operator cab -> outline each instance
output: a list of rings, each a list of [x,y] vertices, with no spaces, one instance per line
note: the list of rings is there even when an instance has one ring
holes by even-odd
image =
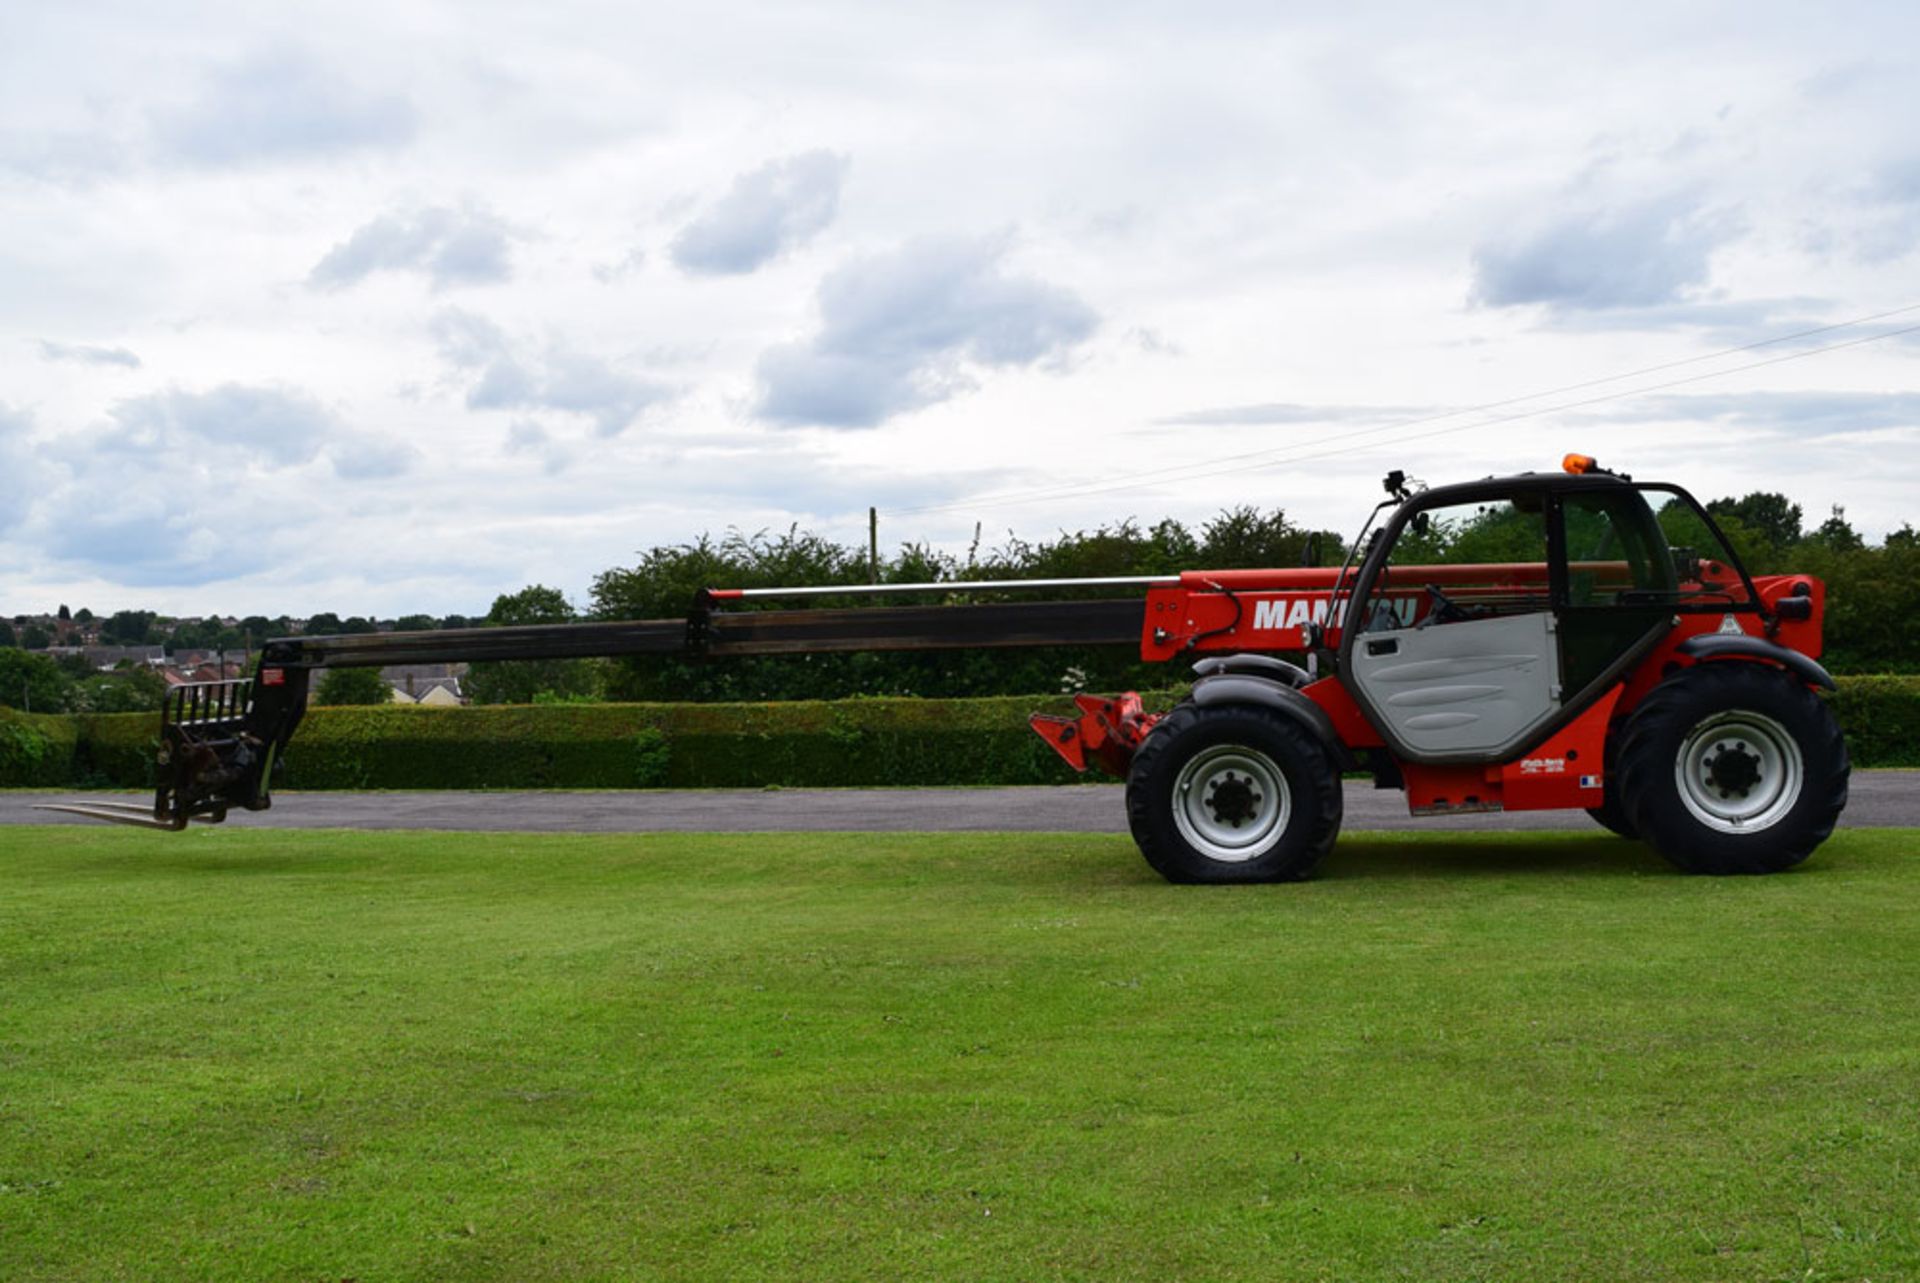
[[[1433,764],[1505,761],[1571,720],[1670,631],[1677,613],[1705,610],[1734,614],[1760,610],[1750,579],[1703,508],[1675,486],[1638,485],[1570,455],[1567,472],[1497,478],[1410,494],[1397,509],[1357,571],[1339,655],[1344,682],[1387,743],[1405,760]]]

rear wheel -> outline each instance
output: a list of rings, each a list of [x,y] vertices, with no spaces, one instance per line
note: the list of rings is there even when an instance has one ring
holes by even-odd
[[[1629,822],[1660,854],[1685,871],[1719,875],[1775,872],[1802,862],[1830,833],[1847,799],[1849,762],[1844,740],[1827,706],[1800,682],[1778,670],[1740,661],[1699,664],[1667,680],[1646,697],[1627,724],[1620,751],[1620,796]]]
[[[1127,788],[1127,808],[1133,835],[1148,863],[1171,882],[1220,883],[1295,880],[1307,877],[1337,837],[1343,812],[1339,774],[1318,738],[1290,717],[1254,705],[1177,706],[1157,725],[1134,757]]]

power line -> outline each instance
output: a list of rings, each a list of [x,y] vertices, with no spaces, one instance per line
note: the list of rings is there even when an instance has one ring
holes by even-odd
[[[1708,373],[1465,424],[1453,425],[1386,441],[1344,446],[1318,452],[1272,460],[1249,467],[1244,465],[1197,473],[1177,479],[1189,481],[1329,458],[1390,445],[1397,445],[1609,402],[1631,396],[1643,395],[1764,367],[1920,332],[1920,324],[1878,334]],[[1067,497],[1083,497],[1137,488],[1142,483],[1124,483],[1079,491]]]
[[[1691,357],[1503,399],[1290,444],[1130,473],[1109,481],[1048,487],[980,496],[973,499],[895,509],[896,516],[982,507],[993,507],[1048,498],[1069,498],[1138,488],[1156,481],[1189,481],[1241,470],[1254,461],[1334,442],[1344,442],[1497,409],[1666,371],[1890,318],[1920,310],[1918,303]],[[1675,381],[1633,389],[1561,406],[1553,406],[1451,428],[1447,432],[1492,425],[1659,390],[1894,337],[1920,329],[1919,325]],[[1373,446],[1350,446],[1330,453],[1339,454]],[[1441,433],[1418,434],[1405,440],[1418,440]],[[1282,457],[1272,463],[1300,461]],[[1221,470],[1223,464],[1240,465]]]

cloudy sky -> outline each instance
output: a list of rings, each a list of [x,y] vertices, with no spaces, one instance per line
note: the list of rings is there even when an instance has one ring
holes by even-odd
[[[583,599],[594,572],[703,531],[805,525],[855,543],[877,504],[886,542],[1037,536],[1125,516],[1202,518],[1230,503],[1282,507],[1302,521],[1351,529],[1393,466],[1435,482],[1553,464],[1570,448],[1710,495],[1781,488],[1820,517],[1835,503],[1871,535],[1920,516],[1920,332],[1854,343],[1919,323],[1920,232],[1920,9],[1910,5],[1141,5],[353,4],[13,5],[0,55],[0,614],[74,605],[238,612],[482,612],[495,594],[540,580]],[[1884,319],[1753,348],[1748,345],[1895,311]]]

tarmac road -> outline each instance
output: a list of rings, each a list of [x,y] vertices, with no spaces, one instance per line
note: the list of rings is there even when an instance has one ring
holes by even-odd
[[[1126,825],[1120,785],[1078,785],[993,788],[906,789],[673,790],[618,792],[328,792],[279,794],[268,813],[234,812],[234,822],[258,827],[578,832],[926,831],[1057,831],[1125,833]],[[1514,812],[1438,818],[1410,818],[1402,794],[1348,781],[1344,827],[1347,831],[1416,829],[1469,831],[1586,830],[1591,822],[1579,812]],[[1852,776],[1849,805],[1840,822],[1843,827],[1920,827],[1920,770],[1860,770]],[[0,791],[0,825],[95,822],[33,808],[49,802],[125,801],[136,795],[103,793]]]

